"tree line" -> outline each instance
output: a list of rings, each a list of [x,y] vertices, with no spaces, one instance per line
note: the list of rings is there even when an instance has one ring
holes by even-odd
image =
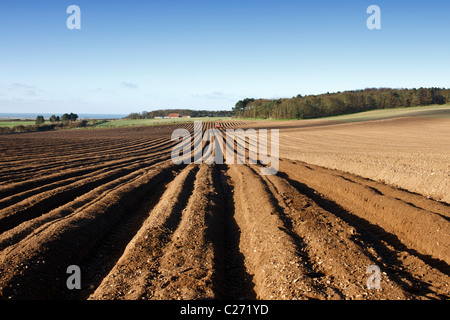
[[[16,125],[12,127],[0,126],[0,134],[5,133],[19,133],[41,131],[48,131],[56,129],[75,128],[85,127],[89,124],[87,120],[76,121],[78,120],[78,115],[73,113],[66,113],[61,116],[62,117],[53,115],[49,118],[50,124],[46,123],[44,116],[38,115],[35,120],[35,124],[23,125]],[[32,122],[27,120],[23,121],[24,124]]]
[[[52,123],[57,123],[61,122],[66,123],[77,121],[78,117],[78,115],[73,113],[67,114],[69,113],[66,113],[61,116],[62,117],[53,115],[48,120]],[[36,118],[35,123],[37,125],[43,125],[45,122],[45,120],[43,116],[42,115],[38,115]]]
[[[363,90],[357,90],[306,96],[298,95],[292,98],[272,99],[260,99],[248,98],[238,101],[233,109],[234,116],[242,118],[285,119],[308,119],[346,114],[379,109],[402,107],[411,107],[450,103],[450,89],[438,88],[399,89],[383,88],[368,88]]]
[[[177,113],[181,115],[193,117],[229,117],[233,116],[233,111],[227,110],[216,111],[206,110],[201,110],[179,109],[162,109],[160,110],[149,111],[145,111],[138,113],[132,113],[128,115],[125,119],[152,119],[156,117],[163,117],[168,115],[171,113]]]

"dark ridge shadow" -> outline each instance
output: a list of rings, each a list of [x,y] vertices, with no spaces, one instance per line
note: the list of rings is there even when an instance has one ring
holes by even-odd
[[[136,201],[133,209],[129,211],[130,213],[125,215],[98,241],[98,245],[88,252],[78,265],[82,271],[82,289],[67,295],[65,298],[72,300],[84,300],[88,298],[100,284],[104,277],[106,277],[116,264],[122,255],[126,247],[139,230],[166,190],[168,184],[172,181],[176,174],[186,167],[185,165],[175,166],[175,171],[172,171],[161,185],[153,189],[149,198],[144,198],[140,201]],[[199,168],[194,168],[189,174],[186,179],[186,186],[181,193],[172,213],[163,226],[169,232],[173,232],[181,219],[181,211],[186,205],[193,188],[196,172]],[[163,234],[164,239],[159,240],[167,242],[171,239]]]
[[[215,263],[219,270],[219,277],[216,281],[216,291],[219,299],[228,300],[256,300],[257,296],[254,289],[253,276],[248,273],[245,264],[245,258],[239,247],[241,232],[234,217],[235,213],[233,194],[233,186],[229,182],[227,172],[228,166],[224,164],[214,166],[213,178],[214,188],[217,190],[218,202],[223,209],[216,213],[222,215],[218,222],[222,225],[217,228],[208,228],[209,232],[217,234],[218,230],[221,230],[220,237],[214,236],[217,240],[214,244],[217,253]]]
[[[450,275],[450,270],[449,266],[446,262],[418,252],[404,245],[396,235],[392,234],[362,218],[358,217],[335,202],[321,195],[317,191],[302,183],[292,179],[285,173],[279,171],[278,175],[285,179],[301,193],[307,196],[314,201],[323,209],[333,214],[349,224],[357,230],[357,234],[353,238],[354,242],[362,248],[368,257],[376,262],[376,257],[369,251],[364,243],[370,243],[373,248],[380,257],[383,264],[390,270],[389,277],[407,291],[417,295],[425,295],[429,293],[436,294],[430,288],[429,284],[414,277],[410,274],[401,270],[402,264],[398,259],[396,253],[389,249],[384,242],[391,246],[397,251],[404,251],[411,255],[416,256],[429,266],[438,270],[444,274]],[[449,299],[445,295],[442,299]]]

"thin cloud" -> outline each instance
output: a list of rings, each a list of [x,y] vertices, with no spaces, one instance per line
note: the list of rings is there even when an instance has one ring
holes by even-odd
[[[10,89],[26,89],[28,90],[33,89],[33,90],[37,88],[33,85],[30,85],[16,82],[11,85],[10,84]]]
[[[122,87],[123,87],[131,89],[135,89],[139,87],[137,84],[128,82],[123,82],[121,83]]]
[[[193,97],[205,99],[209,99],[216,100],[220,99],[224,100],[231,100],[236,99],[236,96],[232,94],[224,93],[219,91],[215,91],[210,94],[196,94],[192,95]]]
[[[36,96],[41,93],[45,91],[33,85],[15,82],[8,85],[0,85],[0,94],[3,96],[13,96],[17,95],[24,96]]]

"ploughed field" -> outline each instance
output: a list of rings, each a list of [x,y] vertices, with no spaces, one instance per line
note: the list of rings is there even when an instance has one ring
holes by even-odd
[[[0,299],[450,299],[450,205],[424,196],[342,171],[334,170],[293,159],[281,158],[277,175],[260,176],[261,164],[173,164],[170,153],[176,144],[170,137],[175,128],[185,128],[193,134],[193,123],[130,128],[28,133],[0,136]],[[69,290],[66,284],[70,265],[79,265],[81,272],[81,289]],[[266,123],[224,121],[220,130],[264,126]],[[367,288],[373,273],[366,273],[372,265],[381,268],[379,289]],[[294,137],[287,142],[282,138],[293,134],[290,127],[280,128],[280,151],[284,144],[291,149]],[[203,123],[203,131],[214,127],[214,123]],[[203,142],[204,150],[211,145]]]

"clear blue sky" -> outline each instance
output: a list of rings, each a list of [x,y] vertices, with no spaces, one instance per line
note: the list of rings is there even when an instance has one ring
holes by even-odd
[[[162,1],[137,0],[121,1],[76,0],[8,1],[0,2],[0,112],[26,112],[127,113],[160,108],[231,109],[237,101],[246,97],[273,98],[375,87],[450,87],[450,0],[369,1],[343,0],[339,1],[257,0],[198,0]],[[81,8],[81,30],[68,30],[66,8],[73,3]],[[368,30],[366,8],[373,3],[381,8],[381,30]]]

